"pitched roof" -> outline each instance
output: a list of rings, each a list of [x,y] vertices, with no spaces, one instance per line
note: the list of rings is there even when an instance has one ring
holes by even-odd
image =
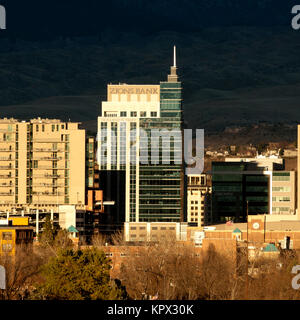
[[[80,232],[72,225],[67,229],[68,231],[69,232]]]

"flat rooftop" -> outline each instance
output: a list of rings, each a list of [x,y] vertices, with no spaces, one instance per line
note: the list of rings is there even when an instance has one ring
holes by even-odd
[[[290,220],[292,221],[285,220],[281,220],[283,221],[278,221],[266,222],[266,231],[299,231],[300,233],[300,221],[296,221]],[[220,231],[233,231],[237,228],[241,230],[242,232],[246,232],[247,230],[247,223],[233,223],[230,225],[222,224],[212,225],[208,227],[215,227],[215,230],[206,230],[215,232]]]

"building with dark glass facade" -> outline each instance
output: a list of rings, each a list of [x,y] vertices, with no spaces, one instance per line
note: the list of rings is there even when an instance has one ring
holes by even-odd
[[[248,209],[248,215],[269,213],[270,209],[270,196],[269,192],[271,171],[265,171],[264,168],[258,167],[255,163],[237,162],[212,162],[212,214],[213,222],[223,222],[230,221],[241,222],[246,221],[247,213]]]
[[[98,119],[98,161],[100,169],[100,181],[105,177],[106,184],[103,188],[106,200],[115,201],[116,205],[111,208],[111,214],[116,224],[144,222],[149,223],[171,222],[179,223],[185,221],[184,199],[185,195],[184,180],[184,167],[182,159],[183,142],[182,135],[183,116],[182,107],[182,87],[177,75],[176,58],[174,49],[174,64],[171,68],[171,73],[166,81],[162,82],[158,85],[130,85],[126,84],[108,85],[107,101],[102,101],[102,112]]]

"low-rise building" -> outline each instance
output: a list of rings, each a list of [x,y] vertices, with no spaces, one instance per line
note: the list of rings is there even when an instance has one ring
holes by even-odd
[[[203,234],[203,239],[235,240],[240,243],[247,243],[248,241],[249,246],[254,246],[258,248],[264,248],[270,243],[274,244],[277,248],[286,249],[293,249],[297,250],[300,249],[300,221],[295,219],[287,220],[280,220],[280,215],[250,215],[248,218],[248,223],[229,223],[213,225],[202,229]],[[190,239],[193,231],[195,232],[192,227],[188,227],[188,234],[187,238]]]
[[[186,233],[187,223],[165,222],[126,222],[124,225],[124,231],[125,241],[130,242],[139,242],[156,241],[160,240],[165,237],[171,237],[178,241],[186,241]]]
[[[17,217],[19,218],[0,219],[0,255],[7,254],[12,256],[16,255],[17,245],[24,244],[30,245],[33,241],[33,228],[29,226],[29,219],[25,217]]]

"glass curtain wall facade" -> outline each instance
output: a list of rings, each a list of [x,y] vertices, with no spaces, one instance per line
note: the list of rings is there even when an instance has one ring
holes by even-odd
[[[185,222],[184,205],[185,190],[184,185],[184,165],[182,159],[183,142],[182,135],[183,116],[182,109],[182,87],[176,73],[176,65],[171,68],[171,73],[168,77],[168,81],[162,82],[158,85],[129,85],[125,84],[113,85],[108,85],[107,101],[102,101],[102,114],[98,118],[98,160],[101,176],[108,176],[113,172],[123,178],[112,181],[107,185],[102,185],[104,192],[105,200],[115,201],[115,205],[111,209],[111,215],[125,218],[122,221],[114,218],[114,223],[135,222]],[[117,192],[124,196],[124,202],[118,206],[118,197]],[[168,140],[164,139],[167,131]],[[172,133],[171,129],[177,131]]]
[[[248,215],[261,214],[265,214],[269,213],[269,189],[270,177],[257,167],[255,168],[253,164],[248,163],[222,162],[212,162],[212,200],[213,222],[225,222],[231,220],[238,222],[246,221],[247,211],[248,206]]]
[[[139,222],[179,222],[184,221],[184,217],[182,205],[182,197],[183,187],[182,174],[183,168],[181,163],[182,153],[182,137],[175,134],[174,136],[170,136],[170,148],[169,153],[170,163],[163,164],[164,152],[166,151],[163,146],[162,138],[159,139],[158,164],[140,165],[139,180],[139,193],[140,197],[139,212]],[[165,129],[172,130],[182,130],[182,93],[181,82],[160,82],[160,118],[148,120],[149,119],[140,119],[140,127],[144,129],[149,137],[151,136],[151,130],[156,129],[161,130]],[[151,159],[150,147],[149,149],[148,159]]]

